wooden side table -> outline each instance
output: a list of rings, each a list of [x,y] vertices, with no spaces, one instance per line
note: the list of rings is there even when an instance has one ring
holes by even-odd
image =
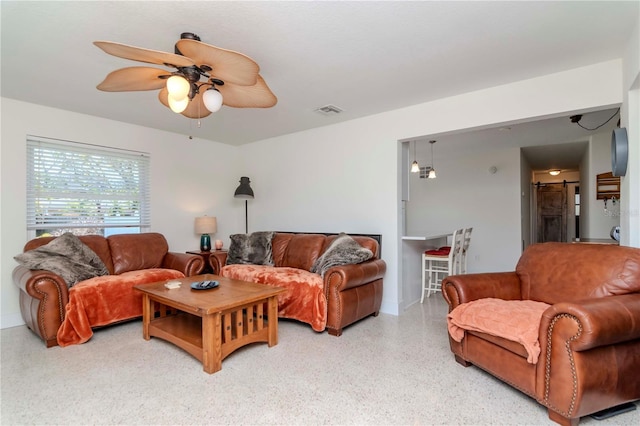
[[[210,260],[210,255],[216,253],[227,253],[227,250],[217,250],[203,251],[198,250],[194,251],[188,251],[185,253],[189,254],[198,255],[202,257],[205,262],[205,267],[201,273],[202,274],[210,273],[218,275],[220,271],[217,271],[215,267]]]

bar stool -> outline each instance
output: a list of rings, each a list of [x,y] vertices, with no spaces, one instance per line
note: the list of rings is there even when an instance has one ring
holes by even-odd
[[[470,239],[473,228],[471,227],[464,229],[463,237],[463,241],[460,253],[458,265],[458,274],[467,274],[467,253],[470,243]]]
[[[443,278],[454,273],[456,268],[456,264],[460,255],[463,242],[464,230],[460,229],[453,232],[452,241],[452,246],[447,248],[443,247],[436,250],[427,250],[422,255],[422,289],[421,304],[424,300],[425,292],[427,293],[427,297],[430,297],[432,290],[434,293],[441,290],[441,283]]]

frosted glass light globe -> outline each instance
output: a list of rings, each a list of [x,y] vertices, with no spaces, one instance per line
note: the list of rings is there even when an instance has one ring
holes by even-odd
[[[168,96],[168,103],[171,110],[176,113],[181,113],[187,108],[189,101],[188,97],[185,97],[179,100],[176,100],[173,96],[169,95]]]
[[[215,112],[220,110],[223,100],[222,94],[216,89],[208,89],[203,95],[203,102],[208,111]]]
[[[190,84],[185,78],[175,75],[167,79],[167,84],[166,84],[169,95],[174,97],[174,99],[180,100],[187,97],[189,94],[190,88]]]

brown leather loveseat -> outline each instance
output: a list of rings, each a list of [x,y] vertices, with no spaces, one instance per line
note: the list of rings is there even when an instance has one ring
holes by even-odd
[[[443,296],[449,304],[448,324],[451,349],[457,361],[465,366],[474,364],[535,399],[548,408],[549,419],[561,424],[577,424],[581,417],[612,407],[640,399],[640,249],[596,244],[544,243],[529,246],[522,255],[514,272],[470,274],[446,277],[443,281]],[[534,341],[514,341],[525,335],[526,328],[530,329]],[[515,301],[532,307],[531,311],[513,307]],[[453,337],[456,327],[461,327],[458,338]],[[540,351],[535,363],[530,362],[536,353]],[[537,318],[530,317],[537,309]]]
[[[13,281],[20,291],[20,305],[22,317],[28,327],[46,343],[47,347],[82,343],[91,337],[93,328],[142,316],[142,295],[132,289],[133,285],[195,275],[204,269],[204,261],[200,256],[168,251],[168,244],[164,236],[158,233],[112,235],[107,238],[96,235],[79,236],[80,240],[98,255],[108,270],[109,275],[99,276],[79,282],[70,288],[61,276],[47,270],[33,270],[21,265],[13,270]],[[54,237],[44,237],[31,240],[24,246],[24,252],[35,249],[52,241]]]
[[[375,236],[349,234],[362,247],[371,250],[373,257],[361,263],[335,266],[327,270],[323,277],[310,272],[314,263],[327,249],[338,236],[334,234],[290,233],[276,232],[271,242],[272,250],[273,266],[254,267],[250,265],[226,265],[227,252],[212,252],[210,260],[214,270],[227,277],[287,288],[286,293],[278,297],[279,317],[293,319],[310,324],[315,331],[328,330],[330,335],[341,336],[344,327],[371,315],[377,316],[382,302],[383,278],[386,271],[386,263],[379,258],[380,245]]]

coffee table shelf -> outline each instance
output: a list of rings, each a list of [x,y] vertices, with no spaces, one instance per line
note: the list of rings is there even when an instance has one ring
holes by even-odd
[[[166,316],[154,319],[149,324],[149,335],[157,337],[170,342],[183,349],[202,362],[203,341],[202,340],[202,321],[200,317],[181,312],[175,315]]]

